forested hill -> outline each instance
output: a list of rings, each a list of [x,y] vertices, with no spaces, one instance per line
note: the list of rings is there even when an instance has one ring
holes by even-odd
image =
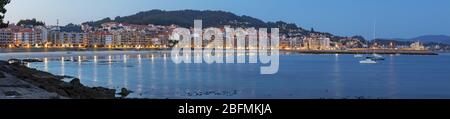
[[[207,11],[191,10],[170,11],[156,10],[149,10],[151,11],[140,12],[136,14],[128,16],[121,17],[117,17],[113,19],[107,18],[98,21],[90,22],[85,22],[88,24],[94,26],[98,26],[106,22],[115,22],[135,24],[140,24],[145,25],[149,24],[162,25],[170,25],[175,24],[184,27],[192,27],[195,19],[199,19],[203,20],[203,27],[219,27],[225,25],[239,26],[246,27],[266,27],[274,24],[268,24],[261,20],[248,16],[242,15],[244,16],[239,16],[235,14],[229,12],[219,11],[213,11],[205,10]]]
[[[258,28],[262,27],[267,28],[280,28],[280,33],[289,36],[304,36],[313,33],[324,35],[336,40],[340,36],[335,36],[329,33],[323,32],[314,31],[313,29],[309,30],[299,27],[293,23],[287,23],[282,21],[270,22],[265,22],[259,19],[244,15],[240,16],[233,13],[222,11],[215,11],[207,10],[203,11],[197,10],[181,10],[175,11],[153,10],[141,12],[129,16],[117,17],[113,19],[109,18],[105,18],[101,20],[82,23],[84,24],[88,24],[95,27],[101,26],[102,23],[111,22],[126,23],[133,24],[146,25],[150,24],[159,25],[177,25],[183,27],[193,27],[194,20],[201,19],[203,23],[203,27],[222,27],[225,25],[229,25],[232,27],[253,27]]]
[[[240,16],[229,12],[219,11],[212,11],[208,10],[204,11],[196,10],[185,10],[173,11],[153,10],[142,12],[129,16],[117,17],[113,19],[109,18],[105,18],[101,20],[97,21],[86,22],[82,24],[88,24],[92,26],[99,26],[103,23],[110,22],[114,22],[145,25],[151,24],[160,25],[170,25],[174,24],[183,27],[192,27],[195,19],[201,19],[203,22],[203,27],[222,27],[225,25],[229,25],[233,27],[253,27],[260,28],[258,27],[273,28],[283,28],[280,30],[287,29],[298,29],[304,31],[308,31],[303,29],[292,23],[288,23],[280,21],[274,22],[265,22],[259,19],[244,15]]]

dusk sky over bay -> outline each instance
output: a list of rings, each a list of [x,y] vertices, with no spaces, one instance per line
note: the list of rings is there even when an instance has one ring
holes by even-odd
[[[431,1],[425,0],[283,0],[279,1],[269,0],[185,0],[133,0],[129,1],[121,0],[13,0],[7,7],[6,21],[15,22],[21,19],[32,18],[36,18],[45,22],[49,25],[55,25],[58,18],[61,25],[69,23],[74,23],[78,24],[87,21],[99,20],[106,17],[125,16],[139,12],[153,9],[172,10],[192,9],[199,10],[219,10],[228,11],[240,15],[248,15],[266,21],[276,21],[280,20],[297,24],[297,25],[307,29],[313,28],[318,31],[329,32],[334,34],[343,36],[362,35],[368,39],[373,39],[373,27],[376,22],[376,36],[384,38],[409,38],[418,36],[431,34],[440,35],[450,35],[450,15],[447,14],[450,12],[450,1],[446,0],[435,0]]]
[[[394,114],[424,114],[420,111],[436,113],[433,109],[449,107],[450,97],[450,0],[0,0],[0,101],[4,99],[9,100],[0,109],[17,111],[21,114],[42,113],[82,115],[87,114],[120,114],[119,116],[182,118],[214,118],[218,117],[245,118],[278,118],[277,116],[294,117],[311,113],[315,117],[320,113],[326,114],[328,110],[339,115],[354,116],[353,112],[382,115],[383,113]],[[36,99],[45,101],[19,102],[13,101]],[[335,115],[328,114],[333,118],[339,118]],[[112,101],[102,102],[95,99]],[[373,112],[375,108],[382,112]],[[86,100],[76,104],[80,99]]]

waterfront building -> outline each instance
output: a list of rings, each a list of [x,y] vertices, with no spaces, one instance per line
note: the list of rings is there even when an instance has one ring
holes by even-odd
[[[47,28],[44,26],[37,26],[33,28],[33,36],[31,40],[31,43],[30,44],[35,47],[41,47],[48,42],[48,32],[49,32]]]
[[[14,34],[14,45],[20,47],[30,47],[31,45],[31,41],[33,38],[33,30],[30,28],[22,28],[20,29],[16,32]]]
[[[126,37],[121,33],[123,32],[112,32],[111,35],[112,33],[112,37],[111,46],[114,47],[121,47],[123,46],[122,42],[123,40],[121,39],[125,39],[122,37]]]
[[[113,34],[109,33],[105,33],[104,36],[105,34],[105,46],[110,48],[113,47]]]
[[[109,22],[103,24],[99,27],[94,27],[87,24],[81,25],[81,29],[74,25],[70,28],[55,26],[39,26],[30,28],[26,28],[19,26],[10,25],[11,32],[1,31],[0,36],[7,36],[10,32],[12,40],[5,40],[9,37],[4,37],[0,38],[0,46],[4,47],[10,45],[17,47],[90,47],[129,48],[158,48],[172,46],[170,41],[173,30],[178,27],[174,25],[169,26],[151,25],[136,25],[124,23]],[[362,42],[351,37],[342,38],[331,43],[331,38],[336,39],[336,37],[332,37],[327,35],[312,33],[308,35],[304,35],[298,31],[289,31],[293,33],[281,34],[280,39],[280,48],[303,50],[326,50],[343,49],[355,47],[361,47]],[[245,46],[237,46],[238,41],[234,34],[228,35],[232,36],[231,44],[224,44],[224,47],[241,49],[248,48],[253,48],[247,45],[251,42],[249,36],[245,36]],[[202,45],[196,46],[194,47],[205,47],[213,40],[204,40]],[[223,34],[223,39],[226,40],[226,34]],[[267,34],[269,38],[270,40],[270,34]],[[224,28],[220,29],[224,32]]]
[[[89,39],[88,37],[88,43],[89,45],[87,46],[91,47],[95,47],[93,48],[100,47],[104,47],[106,42],[105,43],[106,38],[107,37],[105,36],[110,34],[106,32],[90,32],[88,35]]]
[[[63,32],[59,33],[64,37],[62,37],[62,41],[63,41],[61,45],[63,46],[61,47],[82,47],[86,46],[86,38],[84,37],[88,36],[84,34],[86,33],[69,32]]]
[[[60,39],[60,35],[61,36],[59,31],[52,29],[54,30],[50,30],[48,34],[48,39],[49,39],[47,43],[46,42],[46,47],[53,47],[51,46],[55,47],[60,46],[62,43]]]
[[[416,50],[425,50],[425,47],[419,42],[415,42],[411,44],[410,47],[411,49]]]
[[[330,38],[325,37],[321,37],[313,35],[314,36],[306,37],[303,39],[303,45],[304,49],[313,50],[329,50],[332,48],[330,47],[331,43]]]
[[[322,50],[330,50],[331,49],[330,44],[331,46],[331,42],[330,38],[325,37],[321,37],[317,40],[319,40],[319,49]]]
[[[13,43],[13,32],[9,29],[0,29],[0,47],[4,48],[7,47],[12,47]]]

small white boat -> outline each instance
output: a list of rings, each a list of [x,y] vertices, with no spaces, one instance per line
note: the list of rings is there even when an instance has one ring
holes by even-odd
[[[364,56],[360,54],[358,54],[353,56],[356,58],[362,58]]]
[[[382,58],[384,57],[378,54],[373,54],[373,57],[378,58]]]
[[[362,64],[376,64],[377,62],[371,59],[366,59],[359,62]]]

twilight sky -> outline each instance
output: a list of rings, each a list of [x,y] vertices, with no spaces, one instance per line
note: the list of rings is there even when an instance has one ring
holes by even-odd
[[[201,10],[218,10],[229,11],[241,15],[245,15],[252,16],[267,21],[275,21],[279,20],[294,23],[309,30],[312,26],[316,31],[322,31],[344,36],[361,35],[371,40],[374,36],[374,25],[376,22],[376,37],[389,38],[409,38],[418,36],[431,34],[440,35],[450,35],[450,0],[12,0],[7,7],[8,11],[6,15],[6,20],[12,22],[16,22],[21,19],[32,18],[36,18],[52,25],[59,19],[61,24],[74,23],[78,24],[85,21],[97,20],[107,17],[124,16],[133,14],[139,12],[153,9],[174,10],[190,9]]]

